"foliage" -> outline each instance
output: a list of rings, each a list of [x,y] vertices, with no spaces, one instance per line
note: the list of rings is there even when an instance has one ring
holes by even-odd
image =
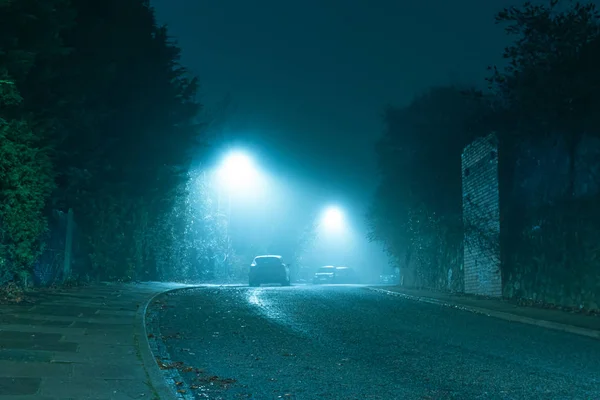
[[[416,286],[457,291],[462,289],[461,275],[463,227],[460,214],[443,216],[430,212],[422,206],[410,210],[407,227],[409,242],[408,247],[409,251],[407,264],[411,262],[416,266],[412,284]],[[451,274],[449,278],[449,270],[452,270]]]
[[[57,10],[64,10],[62,0],[38,1],[33,0],[28,2],[0,1],[0,284],[12,281],[27,283],[33,264],[43,247],[41,236],[46,229],[45,206],[54,185],[54,167],[51,161],[52,149],[46,139],[49,133],[38,114],[27,112],[27,80],[37,70],[42,72],[41,61],[56,56],[64,51],[58,33],[69,17],[68,13],[61,13]]]
[[[22,273],[30,271],[36,258],[40,252],[40,237],[46,228],[46,222],[43,213],[45,202],[53,187],[53,170],[47,150],[43,148],[40,138],[32,129],[28,121],[21,119],[4,118],[0,113],[0,268],[3,269],[0,284],[17,279],[21,281],[26,280],[27,275]],[[11,108],[19,106],[21,100],[14,83],[6,75],[0,82],[0,106],[6,115],[11,115]]]
[[[146,264],[146,268],[154,268],[150,275],[162,280],[185,282],[195,282],[227,278],[235,256],[232,251],[226,228],[226,220],[224,214],[219,210],[215,201],[215,192],[211,181],[204,171],[191,171],[186,185],[182,187],[177,195],[175,204],[171,211],[150,228],[150,246],[153,250],[151,256]]]
[[[196,118],[201,108],[195,99],[198,84],[180,64],[180,48],[169,38],[167,29],[157,24],[148,2],[143,0],[113,0],[91,3],[84,0],[33,0],[25,2],[0,1],[0,171],[1,275],[10,281],[13,273],[29,273],[42,248],[45,217],[55,210],[73,209],[83,243],[79,251],[87,255],[87,274],[93,279],[150,279],[159,277],[158,259],[169,253],[171,258],[189,228],[180,210],[186,208],[190,161],[200,133]],[[197,248],[203,255],[206,248]]]
[[[179,64],[179,50],[169,39],[165,28],[156,25],[152,11],[143,1],[105,1],[99,6],[83,1],[73,1],[78,12],[75,26],[64,34],[65,42],[73,49],[60,65],[67,73],[71,84],[66,94],[73,101],[58,111],[62,117],[59,123],[67,133],[60,141],[61,159],[61,186],[54,201],[73,208],[88,239],[92,268],[96,277],[127,280],[146,273],[145,262],[150,255],[148,231],[175,207],[176,196],[186,183],[186,173],[197,133],[194,122],[199,107],[194,100],[197,84]]]
[[[598,243],[597,227],[600,222],[600,214],[597,207],[599,198],[595,197],[577,201],[577,209],[568,201],[537,207],[523,216],[526,220],[525,224],[528,228],[521,231],[508,261],[505,265],[504,278],[504,296],[509,297],[520,297],[552,304],[558,304],[569,307],[597,309],[600,302],[600,292],[597,287],[600,283],[600,272],[597,265],[600,260],[600,247]],[[567,249],[566,232],[574,228],[579,233],[575,238],[575,247],[579,250],[571,256]],[[566,262],[566,257],[570,257],[570,263]]]
[[[506,48],[504,56],[509,65],[502,71],[495,68],[488,82],[505,110],[503,116],[510,121],[510,129],[504,129],[503,134],[518,142],[523,138],[543,138],[559,134],[567,144],[570,163],[570,179],[566,194],[573,197],[575,181],[575,162],[578,147],[585,134],[600,135],[600,119],[596,111],[600,105],[600,78],[596,70],[600,57],[600,17],[594,3],[583,4],[578,2],[565,8],[557,0],[545,5],[537,5],[527,2],[523,6],[506,8],[497,14],[496,22],[506,26],[506,33],[515,37],[514,43]]]
[[[452,266],[440,259],[453,259],[455,270],[460,269],[460,260],[455,257],[461,245],[462,233],[460,219],[462,203],[461,188],[461,154],[463,147],[477,135],[480,116],[486,115],[487,105],[481,97],[468,95],[470,91],[455,87],[437,87],[416,98],[408,107],[399,108],[389,107],[385,115],[386,131],[377,144],[377,151],[381,175],[381,180],[368,215],[371,229],[370,238],[382,242],[390,255],[405,268],[415,264],[424,285],[438,285],[440,271]]]
[[[39,148],[39,140],[25,121],[14,121],[7,123],[0,119],[0,219],[2,226],[0,236],[5,252],[4,257],[16,272],[22,270],[29,270],[39,253],[39,239],[46,227],[46,223],[43,213],[45,202],[53,187],[53,180],[52,167],[48,155],[44,150]]]
[[[185,197],[181,197],[184,201],[185,208],[182,221],[186,226],[187,258],[192,274],[188,279],[198,280],[203,279],[225,278],[228,272],[235,275],[235,271],[230,271],[228,267],[235,265],[233,261],[234,255],[227,232],[227,219],[224,211],[219,209],[215,196],[216,192],[210,175],[203,171],[199,171],[190,174]]]

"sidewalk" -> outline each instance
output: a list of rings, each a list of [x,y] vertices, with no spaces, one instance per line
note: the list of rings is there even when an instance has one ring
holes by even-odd
[[[376,286],[369,289],[407,298],[461,309],[511,321],[519,322],[600,339],[600,317],[593,315],[586,315],[558,310],[521,306],[499,299],[490,299],[466,295],[404,288],[397,286]]]
[[[152,399],[167,398],[170,392],[164,385],[160,372],[149,349],[143,322],[143,314],[147,301],[156,294],[180,286],[171,284],[145,283],[141,284],[105,284],[34,294],[34,304],[0,305],[0,400],[109,399]]]

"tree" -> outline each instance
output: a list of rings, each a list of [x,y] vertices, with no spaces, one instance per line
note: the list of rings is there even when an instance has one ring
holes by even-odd
[[[10,281],[28,282],[33,265],[43,246],[42,236],[47,226],[44,213],[48,198],[54,186],[54,168],[52,164],[52,149],[47,139],[49,135],[46,122],[40,113],[29,111],[28,106],[32,99],[27,89],[36,73],[39,79],[36,83],[43,84],[44,73],[49,72],[42,67],[44,60],[58,56],[65,51],[59,36],[62,26],[68,22],[69,16],[63,0],[22,2],[10,1],[0,1],[0,284]]]
[[[152,9],[142,0],[110,1],[96,3],[80,0],[72,0],[76,14],[75,23],[63,31],[62,38],[71,51],[66,55],[53,61],[53,67],[60,71],[47,85],[48,91],[61,101],[53,101],[54,107],[47,112],[52,115],[57,146],[58,189],[53,197],[54,207],[73,208],[87,242],[91,265],[90,275],[97,278],[132,279],[138,274],[148,270],[145,264],[151,255],[149,232],[159,232],[151,228],[170,214],[186,183],[189,164],[198,133],[195,119],[200,107],[195,100],[198,80],[188,77],[186,70],[179,64],[180,49],[169,39],[167,29],[156,24]]]
[[[44,218],[53,211],[73,209],[84,244],[83,254],[88,255],[88,268],[78,271],[96,279],[122,279],[149,278],[158,276],[159,243],[169,243],[171,255],[187,229],[180,229],[181,218],[169,221],[186,204],[191,154],[197,146],[200,130],[196,118],[201,108],[195,99],[198,83],[180,64],[180,49],[169,37],[167,28],[156,23],[153,11],[146,0],[115,0],[92,2],[83,0],[13,1],[1,0],[0,5],[0,174],[0,220],[3,269],[8,260],[12,266],[7,279],[15,272],[30,271],[43,243],[42,233],[47,228]]]
[[[537,5],[527,2],[523,6],[506,8],[497,14],[495,22],[506,25],[506,32],[516,37],[515,42],[505,49],[504,56],[509,65],[502,71],[494,67],[493,74],[489,79],[490,88],[498,96],[506,111],[504,115],[511,118],[511,127],[503,133],[514,136],[512,140],[520,141],[524,138],[541,138],[555,136],[561,137],[566,142],[569,159],[569,180],[567,196],[572,197],[575,192],[575,168],[578,146],[585,135],[599,135],[600,116],[595,112],[600,104],[600,78],[596,71],[600,56],[600,29],[599,16],[596,6],[592,3],[583,4],[578,2],[564,9],[560,8],[561,2],[554,0],[547,5]]]
[[[381,175],[381,182],[377,190],[368,216],[371,228],[370,239],[382,242],[390,255],[398,262],[406,265],[417,260],[423,280],[432,285],[438,276],[430,271],[445,267],[440,257],[454,259],[462,240],[461,219],[462,204],[461,185],[461,155],[463,147],[480,134],[479,127],[480,118],[487,113],[487,106],[481,97],[467,95],[468,90],[455,87],[437,87],[414,99],[408,106],[401,108],[389,107],[385,114],[386,130],[376,147]],[[441,249],[448,254],[439,254]]]

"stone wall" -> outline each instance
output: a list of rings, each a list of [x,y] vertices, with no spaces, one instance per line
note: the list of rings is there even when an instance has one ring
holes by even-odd
[[[485,137],[477,139],[465,148],[462,154],[462,183],[463,205],[464,241],[464,289],[465,293],[497,297],[502,297],[502,286],[500,256],[500,228],[499,195],[498,160],[498,144],[495,134],[491,134]]]

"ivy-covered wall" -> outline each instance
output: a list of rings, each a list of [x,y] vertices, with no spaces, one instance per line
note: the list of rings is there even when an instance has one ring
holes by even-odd
[[[520,298],[572,308],[599,309],[600,300],[600,201],[598,173],[600,169],[600,142],[596,139],[586,137],[579,147],[573,176],[569,171],[569,159],[565,144],[558,138],[550,138],[542,142],[523,143],[516,149],[511,173],[503,178],[513,178],[503,187],[506,192],[503,197],[503,296],[510,298]],[[569,195],[568,190],[570,180],[574,180],[575,195]]]
[[[403,286],[455,292],[464,292],[463,251],[463,232],[461,215],[451,215],[443,217],[428,213],[424,210],[415,209],[411,214],[409,220],[409,231],[411,235],[410,244],[406,250],[404,260],[400,260],[401,270],[400,282]]]

